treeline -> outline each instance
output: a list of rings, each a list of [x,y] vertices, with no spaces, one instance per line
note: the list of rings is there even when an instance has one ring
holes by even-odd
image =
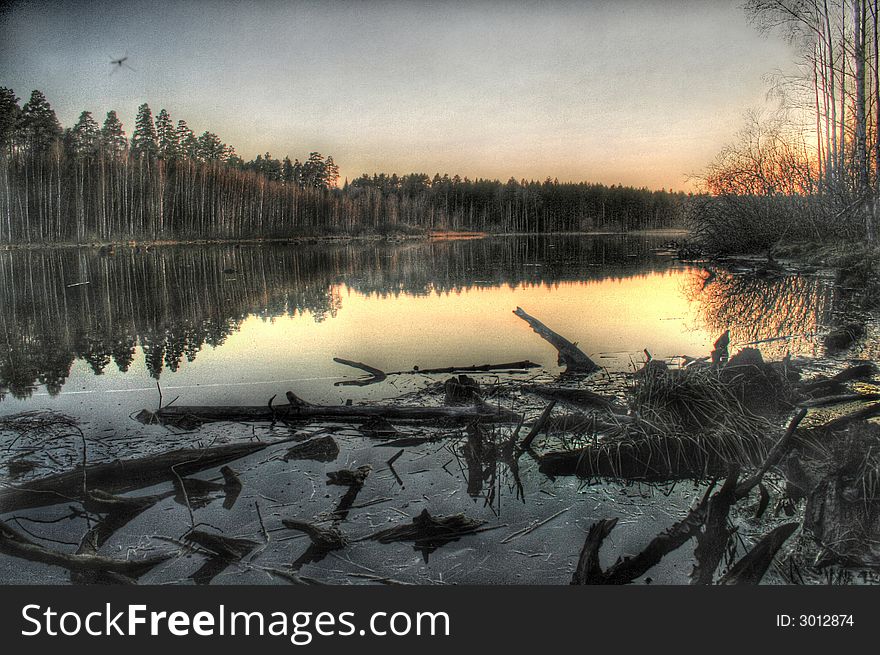
[[[35,90],[23,107],[12,90],[0,87],[0,242],[25,243],[206,239],[277,238],[328,233],[380,232],[406,226],[423,230],[458,229],[533,233],[598,229],[633,229],[677,225],[684,194],[616,186],[527,181],[472,180],[449,175],[366,175],[339,186],[339,170],[333,158],[313,151],[304,161],[274,158],[268,152],[248,162],[209,130],[197,137],[184,120],[175,122],[164,108],[155,117],[147,104],[140,105],[130,140],[115,111],[110,111],[101,124],[86,110],[73,127],[63,129],[43,93]]]
[[[751,114],[736,141],[723,149],[703,175],[705,193],[691,207],[695,234],[709,251],[771,250],[781,242],[829,240],[876,241],[880,195],[880,4],[875,0],[748,0],[744,7],[755,24],[762,30],[779,32],[800,51],[799,72],[780,80],[775,89],[781,96],[781,111],[774,115]]]

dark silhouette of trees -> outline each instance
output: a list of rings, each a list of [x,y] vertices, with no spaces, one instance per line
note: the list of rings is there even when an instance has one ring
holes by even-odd
[[[285,156],[281,161],[267,152],[246,162],[216,134],[207,130],[197,137],[183,119],[175,124],[165,108],[154,119],[148,103],[140,105],[130,143],[115,111],[109,111],[100,131],[90,112],[83,112],[75,125],[64,134],[44,94],[36,90],[21,111],[13,91],[0,89],[0,137],[5,145],[0,153],[0,205],[4,213],[0,235],[5,242],[115,242],[133,240],[191,240],[284,238],[331,233],[389,232],[399,230],[475,230],[524,233],[605,229],[625,230],[678,225],[684,194],[616,186],[513,180],[506,182],[436,174],[433,178],[423,173],[366,175],[339,185],[339,169],[333,157],[312,151],[304,162]]]
[[[133,154],[139,158],[148,159],[155,157],[158,153],[158,145],[157,132],[154,123],[151,110],[147,103],[143,103],[138,109],[135,125],[135,129],[132,135],[131,144],[131,150]]]

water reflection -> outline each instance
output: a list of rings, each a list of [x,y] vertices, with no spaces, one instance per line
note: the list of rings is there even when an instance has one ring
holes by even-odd
[[[630,280],[670,270],[670,261],[651,252],[663,239],[633,236],[496,238],[486,240],[257,246],[190,247],[101,251],[83,249],[0,252],[0,397],[28,398],[40,384],[53,396],[60,392],[77,360],[85,361],[96,376],[114,369],[126,373],[141,356],[149,375],[158,380],[164,371],[175,372],[186,361],[192,362],[206,346],[219,347],[251,317],[271,320],[306,315],[317,322],[334,320],[346,303],[355,306],[347,291],[369,298],[421,298],[478,290],[555,287],[572,283]],[[698,305],[710,334],[731,328],[733,341],[741,343],[815,332],[830,310],[829,291],[812,278],[790,277],[770,281],[752,280],[717,272],[708,284],[698,271],[685,271],[687,293]],[[647,278],[636,299],[621,295],[603,309],[607,315],[584,314],[597,307],[597,295],[584,306],[568,305],[569,316],[552,317],[570,331],[583,324],[588,335],[597,337],[597,349],[613,343],[637,352],[660,339],[657,326],[643,325],[633,308],[649,307],[657,314],[670,304]],[[399,332],[418,333],[418,324],[439,318],[422,315],[399,317]],[[488,298],[475,296],[457,310],[480,312]],[[388,312],[406,311],[402,305],[387,309],[376,320],[390,321]],[[769,347],[791,348],[791,339]],[[284,334],[262,335],[277,341]],[[535,341],[525,331],[522,338]]]
[[[706,329],[719,335],[729,328],[732,346],[757,345],[764,355],[777,359],[789,353],[814,356],[820,354],[816,336],[831,319],[833,299],[833,286],[826,279],[803,275],[774,275],[736,274],[718,269],[707,269],[688,278],[687,297],[693,302]]]

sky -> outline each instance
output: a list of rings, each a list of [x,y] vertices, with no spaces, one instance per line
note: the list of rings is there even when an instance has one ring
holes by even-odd
[[[420,172],[491,178],[557,179],[688,190],[690,174],[698,173],[735,134],[747,110],[767,105],[768,74],[793,69],[796,55],[781,37],[759,34],[737,0],[619,0],[615,2],[420,2],[270,2],[117,0],[113,2],[11,2],[0,11],[0,86],[11,87],[24,103],[33,88],[43,90],[64,126],[72,126],[82,109],[91,111],[100,122],[108,110],[115,108],[130,135],[138,105],[147,101],[155,114],[165,107],[175,121],[183,117],[196,133],[212,130],[247,160],[267,150],[275,157],[307,158],[311,150],[334,156],[344,178],[367,172]],[[112,67],[111,60],[126,56],[128,68]]]

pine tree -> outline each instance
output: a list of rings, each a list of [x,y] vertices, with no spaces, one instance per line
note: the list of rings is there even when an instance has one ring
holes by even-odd
[[[324,178],[324,182],[327,188],[336,188],[339,177],[339,169],[333,160],[332,156],[328,156],[324,164],[325,175]]]
[[[156,129],[154,124],[151,110],[147,103],[143,103],[138,109],[135,126],[131,141],[131,151],[135,156],[152,158],[156,156],[158,152],[158,147]]]
[[[217,135],[208,131],[206,131],[198,137],[197,144],[197,148],[198,158],[203,161],[217,161],[225,159],[227,149],[226,145],[221,141]]]
[[[175,158],[178,154],[178,136],[169,113],[163,107],[160,111],[156,119],[156,131],[159,156],[167,160]]]
[[[305,187],[312,188],[321,188],[326,186],[326,166],[323,156],[317,152],[311,152],[308,160],[303,165],[303,183]]]
[[[120,154],[125,152],[128,144],[123,125],[119,119],[115,111],[111,110],[107,114],[101,132],[101,141],[104,148],[108,153],[115,154]]]
[[[16,130],[19,124],[21,117],[21,109],[19,105],[19,98],[16,97],[12,89],[4,87],[0,87],[0,148],[5,148],[11,146],[14,140]]]
[[[182,119],[177,122],[177,138],[178,150],[181,155],[193,159],[197,157],[197,140],[193,132],[188,126],[185,120]]]
[[[100,143],[100,131],[98,125],[89,111],[83,111],[74,127],[70,130],[70,138],[71,146],[75,155],[79,157],[89,157],[93,156],[97,153]]]
[[[22,109],[21,122],[21,129],[27,144],[36,151],[47,151],[62,136],[62,129],[54,112],[42,92],[34,89],[29,100]]]

